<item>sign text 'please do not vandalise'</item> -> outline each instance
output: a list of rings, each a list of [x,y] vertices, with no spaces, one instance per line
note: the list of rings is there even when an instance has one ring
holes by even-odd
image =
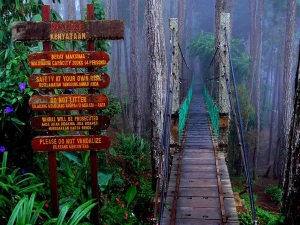
[[[66,51],[64,52],[45,52],[33,53],[28,56],[29,66],[33,68],[73,68],[102,67],[108,64],[109,59],[109,55],[105,52],[100,51],[80,52],[70,52]]]
[[[30,108],[37,111],[52,110],[74,110],[105,109],[108,105],[108,101],[109,101],[107,96],[103,94],[79,94],[73,95],[64,94],[60,95],[34,95],[30,98],[29,103]]]
[[[31,119],[30,123],[33,130],[46,131],[58,131],[63,130],[67,131],[94,130],[103,130],[108,128],[110,124],[110,120],[108,116],[104,115],[64,115],[60,116],[36,116]]]
[[[77,135],[73,136],[39,136],[34,138],[31,143],[33,149],[36,151],[42,152],[47,151],[74,151],[91,150],[106,149],[110,147],[110,141],[108,137],[103,135],[91,135],[87,136],[81,135]]]
[[[90,73],[75,73],[53,74],[34,74],[30,76],[28,80],[29,84],[32,89],[38,89],[42,90],[47,89],[59,89],[82,88],[105,88],[109,85],[110,81],[110,77],[105,73],[100,73],[92,72]]]

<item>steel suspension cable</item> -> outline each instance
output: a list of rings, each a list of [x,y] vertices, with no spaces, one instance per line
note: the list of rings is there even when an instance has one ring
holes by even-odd
[[[237,91],[236,82],[233,67],[231,53],[230,47],[228,39],[226,27],[225,26],[224,32],[225,30],[225,36],[228,50],[230,65],[231,71],[231,75],[233,83],[236,101],[238,117],[239,124],[241,135],[242,142],[244,155],[245,159],[245,163],[246,169],[245,167],[245,172],[247,175],[247,180],[248,184],[250,201],[252,214],[253,224],[257,224],[255,207],[254,205],[254,201],[252,189],[252,183],[250,173],[248,158],[246,147],[246,144],[244,136],[244,129],[243,127],[241,114],[238,96]]]

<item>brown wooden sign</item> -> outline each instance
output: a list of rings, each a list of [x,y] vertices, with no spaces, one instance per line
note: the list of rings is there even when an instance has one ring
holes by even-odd
[[[107,136],[99,135],[91,135],[87,136],[81,135],[78,135],[74,136],[39,136],[34,138],[31,143],[32,147],[35,151],[41,152],[50,151],[73,151],[92,150],[105,149],[110,147],[110,140]]]
[[[93,130],[104,130],[108,128],[110,124],[110,120],[108,116],[104,115],[64,115],[62,116],[37,116],[32,118],[30,122],[31,126],[33,130],[46,131],[57,131],[64,130],[68,131]]]
[[[68,51],[64,51],[58,52],[45,52],[33,53],[28,56],[29,66],[33,68],[51,68],[49,67],[56,68],[74,68],[101,67],[106,66],[109,60],[109,56],[106,52],[98,51],[72,52]]]
[[[12,22],[12,35],[13,41],[60,41],[83,40],[115,40],[124,38],[124,21],[118,20],[92,20],[88,21],[73,21],[37,22]]]
[[[73,95],[64,94],[60,95],[34,95],[30,98],[29,103],[30,108],[37,111],[50,110],[74,110],[105,109],[108,105],[108,97],[103,94],[75,94]]]
[[[38,89],[42,90],[47,89],[59,89],[82,88],[105,88],[109,85],[110,81],[110,77],[105,73],[96,73],[90,72],[92,73],[75,73],[53,74],[34,74],[30,76],[28,80],[29,84],[32,89]]]

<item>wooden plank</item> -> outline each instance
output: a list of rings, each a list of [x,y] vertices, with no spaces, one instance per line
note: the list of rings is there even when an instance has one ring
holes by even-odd
[[[218,197],[196,197],[193,196],[189,197],[179,197],[177,203],[177,207],[185,207],[202,208],[220,208],[220,201]]]
[[[124,21],[120,20],[91,20],[87,21],[73,21],[37,22],[12,22],[12,35],[13,41],[59,41],[82,40],[113,40],[124,39]]]
[[[216,187],[217,185],[217,179],[187,179],[181,178],[179,187],[182,188],[186,188],[203,187]],[[171,180],[170,178],[169,185],[170,186],[175,186],[176,184],[176,180]]]
[[[187,196],[204,197],[215,197],[219,196],[217,187],[213,186],[209,187],[191,187],[193,188],[181,187],[179,190],[179,196]]]
[[[108,98],[106,95],[102,94],[91,94],[83,95],[79,94],[73,95],[63,94],[61,95],[34,95],[30,98],[29,103],[30,108],[33,110],[39,111],[48,110],[73,110],[94,109],[105,109],[108,105]]]
[[[175,225],[218,225],[222,224],[222,221],[220,220],[212,220],[194,219],[185,219],[177,218],[176,221]],[[171,219],[167,218],[164,218],[162,225],[170,225]],[[232,224],[226,224],[229,225],[234,225]],[[240,224],[238,223],[236,223],[236,225]]]
[[[213,165],[217,164],[215,162],[215,159],[211,158],[199,158],[193,159],[189,158],[185,158],[182,160],[183,164],[196,165],[205,165],[209,164]]]
[[[217,178],[215,171],[214,173],[210,173],[201,171],[196,171],[198,172],[181,172],[181,178],[186,179],[206,179]],[[177,173],[174,173],[175,176],[177,176]]]
[[[208,172],[216,172],[216,166],[214,165],[183,165],[181,169],[181,172],[201,172],[199,171]],[[177,171],[177,166],[175,165],[172,166],[172,171]]]
[[[46,131],[54,131],[65,130],[69,131],[92,130],[104,130],[108,128],[110,124],[110,120],[108,116],[104,115],[64,115],[60,116],[36,116],[31,119],[30,124],[33,130]]]
[[[110,82],[110,77],[105,73],[90,72],[92,73],[74,73],[52,74],[46,73],[38,74],[34,74],[30,76],[28,80],[29,84],[32,89],[37,89],[41,90],[50,89],[61,89],[84,88],[107,88]]]
[[[176,218],[189,219],[197,219],[214,220],[220,220],[221,218],[221,212],[220,208],[201,208],[183,207],[177,207]]]
[[[30,54],[28,57],[29,66],[33,68],[76,68],[101,67],[106,66],[109,60],[109,56],[106,52],[98,51],[73,52],[67,51],[56,51],[54,52],[41,52]]]
[[[110,140],[107,136],[99,135],[91,135],[89,136],[77,135],[75,136],[38,136],[33,139],[31,143],[32,147],[35,151],[41,152],[50,151],[74,151],[91,150],[106,149],[110,147]]]

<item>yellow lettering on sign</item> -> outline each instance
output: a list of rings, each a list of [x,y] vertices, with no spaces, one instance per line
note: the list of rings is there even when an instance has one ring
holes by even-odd
[[[61,33],[51,33],[50,36],[50,40],[52,41],[69,40],[86,40],[86,33],[84,32],[67,32],[69,33],[63,32],[59,32]]]
[[[57,144],[57,139],[55,138],[43,138],[45,139],[40,139],[40,144],[43,145]]]

